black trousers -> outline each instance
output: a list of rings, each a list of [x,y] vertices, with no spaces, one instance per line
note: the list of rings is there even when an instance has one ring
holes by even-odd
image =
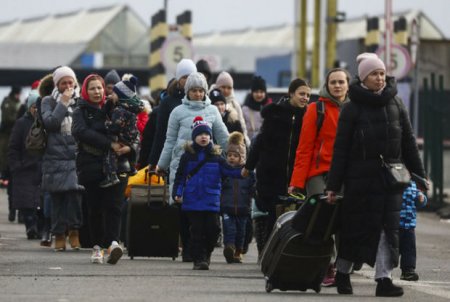
[[[186,211],[187,216],[190,224],[190,231],[191,255],[194,262],[206,261],[213,251],[220,232],[220,226],[219,213],[203,211]]]
[[[121,213],[122,203],[125,197],[124,196],[125,189],[128,181],[128,176],[119,175],[120,183],[110,187],[104,188],[99,187],[98,183],[94,183],[85,185],[86,191],[85,197],[88,208],[88,221],[92,245],[97,245],[106,249],[113,241],[119,241],[121,224]]]
[[[400,260],[400,267],[402,271],[415,270],[416,266],[416,242],[415,229],[399,229],[399,250],[401,259]]]

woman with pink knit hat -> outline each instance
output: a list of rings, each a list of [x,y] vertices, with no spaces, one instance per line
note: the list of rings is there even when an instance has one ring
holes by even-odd
[[[250,144],[250,140],[248,136],[247,129],[246,125],[241,106],[236,100],[234,94],[234,89],[233,87],[234,83],[233,79],[229,73],[223,70],[218,76],[216,80],[215,84],[213,88],[219,89],[226,100],[226,106],[232,108],[237,112],[240,123],[241,124],[244,136],[247,146],[251,145]]]
[[[344,104],[340,114],[331,165],[326,186],[328,202],[335,203],[337,194],[344,186],[344,198],[342,203],[338,234],[340,239],[338,249],[336,282],[338,294],[353,294],[353,289],[350,280],[350,275],[354,263],[358,264],[365,263],[375,268],[376,296],[390,297],[403,295],[403,289],[392,283],[392,269],[398,265],[399,251],[399,223],[403,188],[388,186],[382,168],[382,161],[390,163],[404,163],[408,170],[424,178],[425,172],[418,150],[407,111],[402,101],[397,95],[396,80],[386,74],[385,64],[374,53],[364,53],[357,56],[358,68],[358,75],[349,88],[350,102]]]

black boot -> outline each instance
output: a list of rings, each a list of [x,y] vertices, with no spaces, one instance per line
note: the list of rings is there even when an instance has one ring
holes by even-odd
[[[337,270],[335,278],[335,282],[337,287],[337,290],[339,294],[353,294],[353,291],[352,286],[350,280],[350,274],[345,274],[338,271]]]
[[[376,292],[376,296],[383,297],[398,297],[403,295],[404,293],[402,287],[396,286],[393,284],[391,279],[389,278],[380,278],[375,280],[378,284],[377,283]]]

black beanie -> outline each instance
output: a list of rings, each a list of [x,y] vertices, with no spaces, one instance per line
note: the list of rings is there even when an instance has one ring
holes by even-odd
[[[207,61],[203,59],[200,59],[196,64],[197,71],[204,74],[208,84],[209,84],[212,76],[212,73],[209,65]]]
[[[226,99],[225,98],[219,89],[214,89],[209,93],[209,97],[210,99],[212,104],[216,104],[214,103],[221,101],[225,103],[226,103]]]
[[[258,76],[254,76],[252,80],[251,87],[251,91],[253,92],[257,90],[263,90],[265,93],[266,91],[266,83],[264,79],[262,77]]]

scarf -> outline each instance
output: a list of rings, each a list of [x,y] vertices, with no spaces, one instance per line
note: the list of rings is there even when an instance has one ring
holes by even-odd
[[[77,92],[75,89],[74,92],[69,102],[69,106],[67,108],[67,112],[61,124],[60,131],[61,134],[66,135],[71,135],[72,121],[72,115],[73,111],[72,106],[75,105],[76,101],[75,102],[75,97],[77,97]],[[62,94],[60,93],[56,87],[55,87],[51,95],[55,99],[57,103],[62,101],[61,100]]]

